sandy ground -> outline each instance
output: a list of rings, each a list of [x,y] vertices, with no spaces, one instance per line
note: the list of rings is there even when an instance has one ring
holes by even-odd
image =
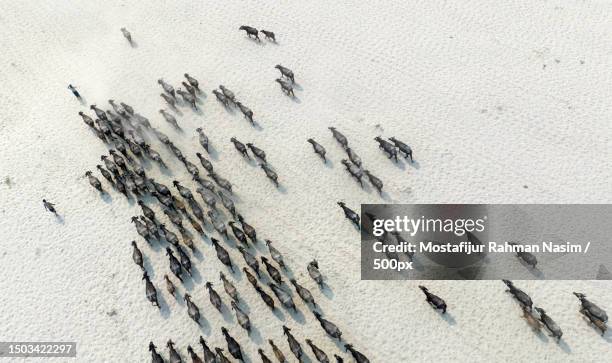
[[[611,127],[609,105],[612,94],[611,4],[606,2],[560,1],[493,1],[327,2],[173,1],[135,4],[123,1],[85,2],[39,0],[35,3],[2,1],[0,51],[0,209],[0,263],[5,273],[0,281],[2,340],[77,340],[78,362],[148,362],[147,343],[153,339],[167,358],[164,342],[171,337],[186,359],[186,344],[196,345],[201,334],[214,346],[226,346],[219,329],[227,325],[253,363],[260,344],[271,355],[265,340],[272,338],[290,355],[281,327],[287,323],[302,342],[309,337],[330,355],[341,351],[324,333],[301,302],[301,314],[271,314],[240,273],[235,279],[257,331],[247,338],[229,312],[223,318],[210,306],[203,282],[213,281],[228,304],[217,277],[221,266],[208,241],[198,241],[203,255],[194,257],[199,277],[186,285],[208,322],[200,329],[188,318],[185,306],[163,292],[162,314],[146,301],[140,271],[132,262],[129,240],[138,239],[154,283],[161,288],[163,273],[169,273],[167,259],[158,247],[150,248],[139,238],[129,220],[140,208],[115,192],[102,199],[82,175],[97,164],[107,149],[82,122],[76,113],[84,108],[65,87],[75,83],[88,103],[110,108],[106,102],[110,97],[130,104],[173,139],[193,163],[199,147],[194,128],[204,127],[215,149],[214,167],[236,185],[238,208],[262,237],[274,240],[301,282],[312,290],[326,317],[340,325],[346,339],[375,362],[442,361],[601,361],[612,349],[611,333],[603,338],[581,319],[573,291],[580,290],[612,311],[611,283],[580,281],[516,282],[563,327],[565,341],[559,345],[544,334],[534,334],[520,317],[521,312],[500,281],[426,283],[449,303],[449,316],[443,318],[426,304],[416,282],[360,281],[359,236],[335,204],[340,199],[357,210],[360,203],[608,203],[612,201]],[[177,85],[186,71],[199,79],[205,92],[198,114],[183,106],[178,118],[184,132],[176,132],[161,118],[158,77]],[[369,169],[384,180],[386,192],[381,199],[370,186],[362,190],[348,175],[339,161],[346,156],[326,128],[333,125],[343,132]],[[263,148],[279,174],[283,188],[275,189],[259,168],[241,158],[228,140],[233,136]],[[414,148],[415,164],[390,163],[371,138],[379,135],[403,138]],[[251,127],[239,113],[224,110],[209,91],[223,83],[254,110],[259,127]],[[195,189],[182,166],[156,141],[152,142],[171,165],[166,176],[153,166],[146,170],[169,185],[174,178]],[[294,69],[298,85],[295,100],[284,96],[275,82],[277,62]],[[276,31],[278,44],[252,42],[236,29],[242,24]],[[317,257],[331,290],[320,292],[306,274],[305,264]],[[330,162],[325,166],[304,140],[312,136],[327,148]],[[60,221],[42,209],[41,198],[55,202],[62,216]],[[118,30],[125,25],[137,44],[131,48]],[[234,260],[243,263],[237,251],[231,250]]]

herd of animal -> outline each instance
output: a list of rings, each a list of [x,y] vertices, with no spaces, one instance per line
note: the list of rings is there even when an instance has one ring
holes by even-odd
[[[345,340],[340,329],[323,315],[312,292],[292,274],[282,254],[269,239],[265,239],[267,255],[254,248],[262,239],[235,206],[233,184],[225,178],[206,155],[210,152],[210,140],[202,128],[195,129],[204,152],[193,152],[206,172],[206,177],[170,139],[130,105],[110,99],[107,111],[91,104],[95,119],[82,111],[78,114],[94,134],[109,147],[108,155],[102,155],[96,168],[111,187],[106,187],[92,171],[84,172],[90,185],[101,193],[107,193],[112,189],[137,202],[142,214],[131,218],[137,233],[150,245],[161,244],[168,259],[169,273],[162,273],[166,292],[174,298],[184,300],[188,316],[199,326],[202,318],[201,305],[188,292],[180,294],[177,286],[190,279],[194,268],[191,256],[209,243],[214,250],[217,258],[228,270],[219,272],[219,278],[240,327],[249,335],[252,328],[251,320],[243,305],[245,299],[234,284],[235,275],[242,271],[257,294],[271,311],[277,310],[279,305],[295,314],[300,308],[309,310],[328,336],[340,342],[357,363],[368,363],[369,359]],[[168,169],[168,163],[152,145],[153,136],[163,144],[183,165],[197,188],[191,189],[177,180],[172,181],[173,189],[149,175],[145,169],[152,161],[162,169]],[[201,82],[185,72],[181,90],[162,79],[157,80],[162,89],[161,98],[173,109],[185,105],[198,109]],[[364,174],[378,191],[382,192],[383,182],[364,167],[361,159],[348,144],[348,139],[334,127],[330,127],[333,136],[347,153],[348,159],[341,160],[349,174],[362,185]],[[152,281],[144,263],[146,255],[134,239],[131,243],[133,261],[142,269],[146,299],[160,310],[159,289]],[[245,144],[233,137],[231,141],[238,152],[248,158],[250,150],[269,179],[278,187],[278,175],[268,163],[265,151],[250,143]],[[230,362],[222,347],[211,348],[201,335],[202,359],[190,344],[186,349],[193,362]],[[250,123],[254,124],[253,111],[235,98],[235,93],[222,85],[212,92],[225,107],[236,106]],[[379,147],[392,159],[397,161],[398,152],[412,162],[412,150],[407,144],[393,137],[388,141],[376,136]],[[582,313],[604,332],[607,315],[582,294],[576,294],[582,301]],[[168,358],[163,358],[153,341],[149,345],[152,362],[180,362],[184,361],[172,340],[167,340]],[[229,355],[238,361],[244,361],[243,349],[226,327],[220,327]],[[305,355],[303,345],[286,325],[281,326],[290,351],[301,362]],[[272,339],[268,339],[272,355],[259,346],[258,353],[263,363],[270,362],[273,355],[278,362],[287,362],[284,352]],[[276,80],[286,94],[293,95],[294,73],[286,67],[276,65],[282,76]],[[209,278],[205,285],[211,305],[222,315],[227,306]],[[321,289],[326,288],[318,262],[314,260],[306,266],[306,272]],[[446,313],[446,302],[423,286],[419,286],[430,305]],[[304,339],[318,362],[330,362],[330,356],[310,339]],[[544,310],[536,308],[542,323],[560,339],[561,332]],[[512,294],[531,312],[531,302],[525,293],[506,282]],[[348,218],[360,229],[359,214],[349,208],[342,202],[337,202]],[[169,111],[162,109],[160,115],[175,128],[181,128],[175,116]],[[325,148],[310,137],[314,152],[327,162]],[[259,40],[257,28],[241,26],[248,36]],[[276,41],[274,33],[261,30],[269,40]],[[55,213],[54,205],[44,200],[45,208]],[[340,354],[332,354],[337,363],[345,361]],[[292,288],[304,304],[295,303]],[[122,28],[123,35],[132,43],[131,34]],[[244,264],[235,258],[233,254],[241,254]]]

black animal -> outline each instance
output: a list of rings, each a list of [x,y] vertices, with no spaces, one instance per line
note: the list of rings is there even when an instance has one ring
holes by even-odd
[[[149,300],[153,305],[158,307],[158,309],[162,309],[161,308],[158,302],[157,296],[157,292],[154,286],[150,280],[147,272],[145,271],[143,275],[143,280],[145,280],[145,291],[147,299],[148,300]]]
[[[229,267],[233,273],[234,269],[228,252],[219,243],[219,241],[214,238],[210,238],[215,248],[218,259],[225,265]]]
[[[243,245],[248,245],[247,240],[247,238],[244,232],[239,228],[238,227],[234,221],[229,221],[228,224],[229,224],[236,239],[240,241]]]
[[[286,361],[286,359],[283,352],[276,346],[273,340],[269,339],[268,342],[272,348],[274,354],[279,363],[285,363]]]
[[[606,312],[595,304],[586,298],[586,295],[582,293],[578,293],[574,292],[573,294],[578,297],[581,302],[581,310],[587,311],[591,315],[604,323],[608,321],[608,317]]]
[[[338,327],[334,324],[328,320],[324,319],[319,312],[315,311],[313,313],[319,322],[321,326],[330,337],[335,338],[341,340],[342,333]]]
[[[43,199],[42,201],[44,206],[45,210],[52,212],[53,214],[57,215],[57,212],[54,207],[56,205]]]
[[[336,363],[342,363],[344,362],[343,358],[342,358],[339,356],[335,354],[334,353],[335,360],[336,358]]]
[[[268,273],[276,283],[281,284],[282,284],[282,277],[279,271],[271,264],[269,262],[266,257],[262,256],[261,255],[261,260],[262,262],[265,266]]]
[[[203,156],[202,155],[202,154],[198,152],[196,155],[200,161],[202,166],[210,173],[211,172],[213,172],[213,166],[211,162]]]
[[[180,261],[180,263],[183,269],[188,272],[190,276],[192,275],[191,266],[191,262],[188,256],[180,246],[176,246],[179,255]]]
[[[256,157],[266,162],[266,156],[265,152],[261,149],[257,147],[251,143],[246,143],[247,146]]]
[[[258,36],[258,31],[256,28],[249,26],[243,25],[239,27],[239,30],[244,30],[247,34],[247,35],[250,39],[252,36],[258,40],[259,42],[260,40],[260,38]]]
[[[167,274],[164,274],[164,279],[166,284],[166,288],[170,295],[175,296],[176,288],[174,284],[169,278]]]
[[[525,251],[517,251],[516,253],[518,258],[520,258],[533,268],[535,268],[537,264],[537,259],[534,255],[529,252]],[[518,244],[513,242],[509,242],[508,244],[513,246]]]
[[[200,315],[199,308],[192,302],[191,297],[188,293],[185,293],[184,298],[186,302],[188,309],[188,315],[199,325],[201,325],[200,321]]]
[[[209,299],[212,305],[221,313],[223,313],[222,310],[222,301],[220,295],[215,291],[211,282],[207,282],[206,285],[205,285],[209,292]]]
[[[169,247],[166,247],[166,254],[169,258],[169,260],[170,268],[173,274],[182,282],[184,281],[181,277],[182,272],[182,268],[180,263],[179,261],[174,255],[172,251]]]
[[[266,39],[268,39],[274,42],[276,42],[275,36],[274,32],[265,30],[262,29],[261,32],[265,35]]]
[[[333,136],[343,148],[347,148],[348,146],[348,141],[346,137],[334,127],[328,127],[328,129],[332,132]]]
[[[284,325],[283,324],[283,329],[284,333],[287,337],[287,340],[291,351],[297,359],[301,362],[301,358],[303,354],[303,351],[301,346],[295,337],[290,333],[291,329]]]
[[[362,178],[364,173],[363,170],[355,165],[351,164],[348,160],[344,159],[340,162],[344,165],[348,173],[359,182],[360,186],[364,187],[363,186],[363,183]]]
[[[199,141],[202,146],[206,151],[208,154],[209,150],[209,140],[207,136],[202,129],[203,128],[197,128],[196,130],[198,133],[199,137]]]
[[[443,314],[446,313],[447,306],[444,300],[436,295],[428,291],[429,290],[425,286],[419,285],[419,287],[423,292],[426,296],[426,300],[430,305],[436,309],[441,310]]]
[[[307,139],[307,140],[313,147],[314,152],[317,154],[326,162],[326,151],[324,147],[311,138]]]
[[[402,154],[403,152],[405,159],[410,158],[411,163],[413,160],[412,154],[412,150],[408,145],[394,137],[390,137],[389,140],[391,140],[400,151]]]
[[[231,306],[232,308],[235,312],[237,320],[239,324],[243,329],[247,330],[248,334],[250,334],[251,329],[251,325],[250,320],[247,314],[242,311],[238,306],[236,302],[237,301],[231,301]]]
[[[521,304],[526,307],[531,311],[532,310],[532,306],[533,304],[531,298],[525,292],[520,289],[516,288],[512,282],[513,281],[507,280],[501,280],[507,285],[508,289],[507,292],[510,292],[519,302]]]
[[[223,349],[218,347],[215,348],[215,349],[217,356],[217,362],[220,363],[231,363],[231,362],[223,353]]]
[[[258,285],[256,279],[255,281],[251,281],[251,282],[256,290],[259,294],[262,299],[270,309],[275,310],[275,306],[274,301],[270,295],[269,295]]]
[[[236,288],[226,277],[223,273],[224,272],[220,272],[220,279],[221,279],[223,283],[224,289],[229,296],[230,296],[233,301],[239,301],[239,299],[238,292]]]
[[[236,359],[243,362],[244,361],[240,346],[238,342],[229,334],[228,330],[224,327],[221,328],[221,329],[226,341],[230,354]]]
[[[255,271],[258,277],[261,277],[259,271],[259,264],[256,258],[243,247],[242,246],[238,246],[238,248],[242,255],[246,263],[249,267]]]
[[[80,100],[82,99],[80,94],[72,84],[69,84],[67,88],[71,91],[76,98]],[[264,34],[266,34],[265,32]]]
[[[212,93],[214,94],[218,101],[222,103],[225,107],[229,107],[229,104],[230,100],[222,93],[217,90],[213,90]]]
[[[174,347],[174,342],[173,342],[170,340],[168,340],[167,344],[168,350],[169,348],[170,363],[182,363],[182,360],[180,356]]]
[[[193,348],[189,345],[188,344],[187,350],[192,360],[192,363],[204,363],[200,357],[194,352]]]
[[[354,347],[350,344],[345,344],[345,349],[350,352],[353,357],[356,361],[358,363],[370,363],[369,359],[364,355],[360,352],[353,348]]]
[[[306,342],[310,347],[317,360],[322,363],[328,363],[330,362],[328,357],[326,353],[314,344],[311,339],[306,339]]]
[[[242,229],[247,236],[253,243],[257,242],[256,230],[249,224],[248,224],[240,214],[237,214],[237,217],[240,223],[241,223]]]
[[[397,151],[394,145],[385,140],[378,136],[374,138],[379,144],[379,148],[381,149],[388,154],[389,159],[393,158],[397,161],[398,160],[397,155]]]
[[[164,363],[164,361],[160,354],[156,352],[156,347],[152,341],[151,341],[148,348],[151,353],[151,362],[154,363]]]
[[[340,201],[336,203],[343,209],[346,218],[350,220],[357,228],[360,228],[360,217],[356,212],[351,209],[347,207],[345,203]]]
[[[203,354],[205,363],[215,363],[216,361],[216,356],[208,346],[206,342],[203,338],[204,337],[200,336],[199,341],[202,346],[203,350]]]
[[[258,354],[259,354],[262,361],[262,363],[272,363],[272,362],[265,354],[263,350],[264,349],[259,348],[258,350]]]

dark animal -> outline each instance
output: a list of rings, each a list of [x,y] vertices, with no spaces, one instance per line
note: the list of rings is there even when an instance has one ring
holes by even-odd
[[[256,28],[249,26],[243,25],[239,27],[239,30],[244,30],[249,38],[252,36],[258,40],[259,42],[260,40],[260,38],[258,36],[258,31]]]
[[[261,32],[265,35],[266,39],[268,39],[274,42],[276,42],[275,36],[274,32],[265,30],[262,29]]]
[[[426,300],[430,305],[436,309],[442,310],[442,314],[446,313],[447,306],[444,300],[436,295],[428,291],[429,290],[425,286],[419,285],[419,287],[423,292],[426,296]]]
[[[521,304],[526,307],[531,311],[532,309],[532,304],[533,304],[531,299],[525,292],[520,289],[516,288],[512,282],[513,281],[507,280],[501,280],[507,285],[508,289],[507,292],[510,292],[519,302]]]
[[[324,147],[311,138],[307,139],[307,140],[313,147],[315,153],[317,153],[326,163],[326,151]]]

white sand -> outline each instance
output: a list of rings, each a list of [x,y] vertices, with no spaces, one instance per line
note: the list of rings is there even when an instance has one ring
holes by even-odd
[[[300,302],[305,318],[296,320],[283,310],[281,321],[271,314],[242,276],[237,285],[248,305],[256,332],[250,340],[228,313],[224,320],[212,308],[202,282],[189,287],[208,324],[201,330],[188,318],[184,304],[176,302],[163,291],[162,275],[169,272],[166,256],[143,243],[128,219],[140,209],[112,191],[112,201],[101,199],[82,176],[87,169],[94,169],[106,147],[88,130],[76,113],[84,108],[65,87],[75,84],[88,102],[107,109],[109,97],[129,103],[172,138],[194,164],[199,146],[193,129],[203,126],[219,156],[214,166],[236,185],[239,208],[261,237],[272,239],[293,267],[300,281],[312,290],[326,317],[340,325],[346,338],[375,362],[442,361],[602,361],[610,354],[612,337],[601,338],[581,317],[572,291],[581,290],[602,306],[612,311],[611,283],[570,281],[517,283],[558,322],[565,334],[561,347],[550,338],[532,333],[500,281],[426,283],[448,302],[451,319],[444,320],[426,304],[416,282],[360,282],[359,236],[334,202],[343,200],[351,207],[377,202],[432,203],[608,203],[612,201],[612,165],[610,160],[612,79],[611,5],[606,2],[558,1],[423,1],[390,3],[333,1],[274,2],[212,1],[124,2],[1,1],[0,97],[0,239],[2,340],[77,340],[78,362],[148,362],[147,343],[153,339],[166,358],[165,340],[172,338],[186,359],[186,344],[196,345],[200,333],[213,345],[226,347],[219,328],[227,325],[252,361],[260,361],[255,350],[270,337],[290,356],[280,325],[287,323],[301,341],[309,336],[330,355],[339,351]],[[156,80],[161,77],[177,86],[186,71],[199,79],[207,96],[198,115],[183,106],[179,121],[185,132],[175,133],[156,111],[163,105]],[[367,166],[385,182],[386,197],[382,199],[369,187],[362,191],[339,163],[345,155],[326,127],[338,126]],[[229,141],[231,135],[265,149],[285,189],[277,191],[259,168],[246,164]],[[141,273],[131,260],[131,239],[137,239],[167,306],[161,314],[146,301]],[[401,138],[412,144],[417,162],[394,167],[371,139],[379,134]],[[262,130],[251,128],[239,113],[226,113],[209,91],[223,83],[253,109]],[[200,242],[204,257],[195,264],[203,281],[213,280],[227,304],[217,273],[223,269],[208,242]],[[294,69],[299,86],[295,101],[283,95],[275,82],[277,62]],[[254,43],[236,29],[243,23],[275,31],[280,44]],[[316,256],[333,293],[323,296],[305,274],[305,265]],[[195,190],[178,161],[155,141],[154,145],[171,165],[172,176],[162,179],[168,186],[174,177]],[[325,167],[305,139],[312,136],[327,148],[332,166]],[[41,198],[55,202],[64,219],[61,223],[43,209]],[[131,48],[118,30],[127,26],[138,46]],[[233,259],[242,265],[242,258],[232,250]],[[156,167],[150,174],[162,178]]]

